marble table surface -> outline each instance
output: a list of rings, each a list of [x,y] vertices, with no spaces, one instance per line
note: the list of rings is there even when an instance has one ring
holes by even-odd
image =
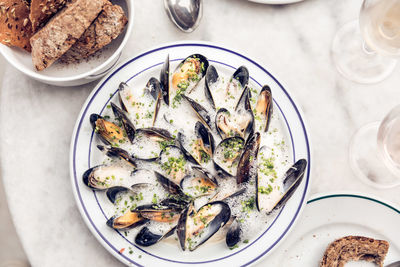
[[[134,31],[122,56],[123,60],[156,45],[177,40],[205,40],[228,46],[244,53],[260,62],[281,79],[304,112],[312,141],[313,157],[311,194],[337,190],[359,191],[379,196],[400,205],[399,188],[387,190],[377,190],[361,183],[352,173],[348,159],[348,145],[353,132],[366,123],[382,119],[387,112],[399,102],[400,66],[396,68],[393,74],[383,82],[373,85],[359,85],[346,80],[335,71],[330,54],[330,46],[335,33],[341,25],[357,17],[362,0],[310,0],[287,6],[272,6],[256,4],[241,0],[204,1],[204,15],[200,27],[192,34],[185,34],[176,29],[168,19],[164,11],[162,1],[135,0],[135,19]],[[49,86],[32,80],[7,65],[0,94],[0,146],[1,172],[11,213],[18,233],[32,266],[122,266],[94,238],[82,220],[72,194],[69,172],[69,149],[72,130],[82,105],[96,83],[70,88]]]

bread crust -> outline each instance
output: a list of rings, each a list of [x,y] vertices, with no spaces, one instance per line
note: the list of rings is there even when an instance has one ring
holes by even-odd
[[[64,7],[67,1],[65,0],[31,0],[29,19],[30,18],[32,24],[32,28],[33,32],[35,32],[42,26],[55,14],[62,8]]]
[[[104,0],[74,0],[66,5],[63,9],[52,18],[47,24],[31,37],[30,41],[32,48],[32,60],[36,69],[40,71],[48,67],[63,55],[82,35],[101,11],[105,2]]]
[[[122,8],[117,5],[113,5],[109,2],[104,6],[102,11],[97,18],[74,45],[59,59],[64,62],[77,62],[88,57],[110,43],[114,39],[118,37],[124,29],[128,21]]]
[[[384,260],[389,248],[389,242],[382,240],[376,240],[371,238],[360,236],[348,236],[338,239],[333,242],[328,246],[320,263],[320,267],[343,267],[347,262],[352,261],[356,261],[363,260],[375,263],[376,264],[381,267],[383,267]]]
[[[21,0],[0,0],[0,42],[8,46],[16,46],[21,48],[29,52],[31,51],[31,46],[29,41],[32,34],[32,30],[31,23],[29,19],[29,7],[25,1]]]

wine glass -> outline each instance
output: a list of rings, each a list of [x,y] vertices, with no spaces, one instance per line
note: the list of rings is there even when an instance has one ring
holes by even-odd
[[[400,185],[400,104],[388,113],[382,122],[374,122],[366,125],[359,129],[353,136],[350,143],[350,164],[356,176],[368,184],[378,188],[390,188]]]
[[[340,73],[348,79],[357,82],[366,84],[380,82],[390,75],[397,63],[396,56],[400,56],[400,0],[364,0],[361,8],[359,20],[353,21],[346,24],[339,30],[334,38],[331,50],[333,60],[336,67]]]

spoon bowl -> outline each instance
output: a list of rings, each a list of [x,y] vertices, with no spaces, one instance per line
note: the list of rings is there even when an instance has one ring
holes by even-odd
[[[202,15],[202,0],[164,0],[164,6],[167,13],[172,22],[181,30],[185,32],[189,33],[195,30],[198,26],[200,22]]]

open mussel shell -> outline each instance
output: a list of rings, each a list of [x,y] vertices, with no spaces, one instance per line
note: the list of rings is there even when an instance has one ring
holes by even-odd
[[[115,186],[107,189],[106,194],[107,198],[109,199],[111,203],[115,204],[118,196],[119,194],[124,193],[130,191],[130,188],[129,188],[122,186]]]
[[[121,185],[121,178],[125,178],[130,176],[131,171],[123,169],[118,166],[112,165],[99,165],[89,169],[85,171],[82,177],[83,183],[90,188],[96,190],[104,190],[112,187]]]
[[[193,167],[191,173],[183,178],[180,184],[180,186],[185,194],[193,198],[205,196],[215,194],[216,190],[217,190],[218,184],[217,180],[206,170],[198,167]]]
[[[183,211],[179,219],[177,229],[177,233],[182,250],[188,249],[192,251],[205,242],[211,237],[223,226],[227,223],[231,216],[231,211],[228,205],[223,202],[219,201],[208,203],[200,208],[197,212],[192,212],[192,208],[189,207]]]
[[[121,143],[125,143],[124,130],[112,122],[108,121],[101,116],[97,114],[91,114],[90,117],[90,122],[93,128],[93,129],[98,135],[101,141],[107,145],[117,146]]]
[[[136,134],[132,149],[133,156],[138,159],[145,160],[154,160],[158,158],[163,148],[170,143],[174,143],[172,135],[167,130],[159,128],[152,127],[150,128],[141,128],[136,130]]]
[[[142,225],[147,222],[149,221],[149,220],[141,216],[139,212],[129,210],[124,214],[120,216],[114,216],[107,220],[106,224],[110,227],[114,229],[121,230],[125,230],[133,228]]]
[[[307,165],[307,161],[304,159],[300,159],[292,166],[288,170],[285,174],[283,181],[283,189],[284,191],[280,198],[272,205],[268,205],[268,202],[263,201],[263,197],[265,197],[262,192],[263,191],[258,189],[258,180],[256,183],[257,192],[256,195],[256,206],[259,211],[264,211],[268,213],[272,211],[280,208],[286,204],[286,203],[294,193],[298,187],[301,183],[303,179]]]
[[[213,65],[210,65],[207,70],[205,77],[205,88],[204,90],[206,98],[210,103],[214,110],[216,109],[213,92],[213,90],[215,90],[214,86],[218,83],[219,77],[218,73],[216,69]]]
[[[160,154],[159,159],[159,163],[164,176],[171,181],[176,184],[180,184],[181,180],[188,174],[189,163],[184,154],[179,147],[172,145],[166,147]]]
[[[111,203],[115,204],[120,194],[128,194],[131,196],[137,196],[142,193],[153,192],[154,190],[155,185],[151,183],[135,183],[137,184],[133,184],[131,187],[119,186],[114,186],[107,189],[106,194],[107,198],[109,199]],[[132,176],[134,175],[133,173]]]
[[[271,90],[269,86],[265,85],[262,89],[258,97],[254,110],[256,129],[258,131],[262,131],[267,132],[268,130],[271,118],[271,115],[273,111],[273,100]]]
[[[240,242],[242,234],[242,231],[241,226],[237,219],[235,218],[230,226],[228,231],[226,235],[226,243],[229,248],[232,248]]]
[[[249,79],[249,73],[248,69],[244,66],[240,66],[234,73],[232,76],[232,79],[238,80],[242,87],[243,88],[245,88],[247,86]]]
[[[225,173],[231,176],[236,176],[238,166],[240,157],[242,153],[245,143],[244,139],[240,137],[232,137],[224,140],[220,142],[220,143],[216,148],[213,156],[213,160],[215,165],[218,170],[222,170]]]
[[[135,127],[123,110],[121,109],[113,103],[111,101],[111,107],[115,117],[121,122],[127,136],[130,142],[132,143],[134,139],[135,135]]]
[[[146,205],[141,205],[134,210],[140,212],[141,216],[152,221],[169,223],[178,221],[180,214],[180,210],[177,210],[172,207],[164,206],[157,204],[150,204]]]
[[[145,87],[142,91],[135,91],[126,84],[122,82],[119,87],[119,99],[122,109],[128,113],[130,120],[136,128],[140,127],[142,128],[149,127],[153,126],[157,117],[158,111],[160,107],[162,94],[162,85],[155,77],[150,78]]]
[[[97,148],[101,151],[105,153],[108,157],[113,158],[119,159],[123,160],[131,165],[135,168],[136,168],[136,164],[135,160],[128,152],[123,149],[116,147],[108,146],[108,147],[100,145],[97,145]]]
[[[169,105],[169,64],[169,55],[167,55],[167,57],[164,63],[160,73],[160,81],[162,88],[162,93],[164,101],[166,105]]]
[[[189,97],[185,96],[187,95],[182,95],[182,99],[183,97],[190,105],[201,122],[211,128],[211,118],[210,114],[207,110],[207,109],[202,106],[202,105],[198,103],[194,100]]]
[[[181,197],[182,196],[173,195],[161,201],[159,204],[163,206],[167,206],[173,208],[173,209],[182,211],[183,210],[190,204],[189,199]]]
[[[189,56],[181,62],[175,70],[172,75],[171,85],[169,87],[169,93],[168,91],[169,99],[169,105],[173,105],[171,106],[174,107],[180,102],[180,96],[184,95],[186,91],[190,92],[194,88],[196,87],[199,82],[205,75],[207,69],[209,65],[207,58],[202,55],[198,54],[194,54]]]
[[[179,132],[177,137],[180,147],[182,151],[189,160],[194,163],[199,165],[206,164],[211,160],[215,147],[214,137],[209,130],[199,121],[195,124],[194,135],[191,139],[184,134]]]
[[[171,194],[175,195],[179,195],[184,196],[184,194],[179,185],[173,181],[166,177],[160,173],[159,172],[155,172],[158,182],[162,185],[165,190]]]
[[[146,247],[153,245],[165,238],[169,237],[170,236],[175,232],[176,226],[175,226],[165,233],[163,234],[155,233],[145,225],[136,236],[135,239],[135,243],[138,245]]]
[[[250,98],[251,98],[250,93],[250,88],[247,86],[246,86],[243,91],[242,94],[239,99],[236,105],[235,110],[239,110],[242,109],[246,110],[251,111],[251,107]]]
[[[252,112],[244,109],[240,109],[232,113],[224,108],[222,108],[217,111],[215,122],[217,131],[223,140],[230,137],[238,136],[245,139],[246,134],[251,132],[253,124],[254,118]]]
[[[237,184],[241,184],[250,180],[257,180],[258,172],[258,163],[257,158],[261,139],[260,134],[261,133],[257,132],[250,136],[245,146],[244,151],[241,156],[239,161],[236,178]]]
[[[246,188],[242,188],[232,192],[222,192],[220,191],[215,194],[210,200],[211,201],[226,201],[230,199],[238,196],[241,195],[246,192]]]

